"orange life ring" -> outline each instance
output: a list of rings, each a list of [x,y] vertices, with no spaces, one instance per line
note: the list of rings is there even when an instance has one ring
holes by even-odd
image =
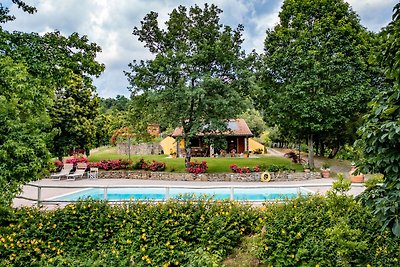
[[[269,172],[263,172],[261,175],[261,181],[264,182],[270,182],[271,180],[271,176]]]

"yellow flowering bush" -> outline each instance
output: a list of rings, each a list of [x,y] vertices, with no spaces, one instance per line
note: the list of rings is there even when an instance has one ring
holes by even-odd
[[[193,199],[183,197],[180,201],[172,200],[165,203],[152,204],[139,202],[132,202],[122,205],[110,205],[105,202],[86,201],[75,204],[70,204],[65,207],[50,211],[27,208],[16,210],[16,220],[10,225],[0,228],[0,266],[107,266],[184,266],[193,261],[194,251],[201,249],[207,250],[211,254],[226,255],[239,243],[242,236],[251,232],[257,219],[258,211],[250,206],[228,201],[213,202],[208,199]]]

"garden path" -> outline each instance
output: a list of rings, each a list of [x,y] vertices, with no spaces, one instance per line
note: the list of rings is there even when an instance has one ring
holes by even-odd
[[[341,160],[328,160],[325,158],[321,158],[316,156],[314,159],[315,166],[317,169],[321,168],[324,163],[324,162],[328,161],[331,166],[330,167],[331,171],[337,173],[343,173],[345,177],[347,177],[350,170],[351,170],[351,166],[350,162]],[[284,157],[284,154],[292,150],[288,149],[284,149],[268,148],[268,155],[275,156],[279,156]],[[302,158],[306,158],[308,154],[302,154]]]

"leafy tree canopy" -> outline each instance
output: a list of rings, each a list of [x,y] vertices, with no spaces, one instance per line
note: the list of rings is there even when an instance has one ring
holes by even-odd
[[[238,116],[243,119],[244,119],[252,132],[254,136],[260,136],[260,135],[263,131],[267,130],[267,126],[263,119],[262,114],[261,116],[260,112],[255,109],[248,109],[248,110],[240,115]]]
[[[129,99],[124,96],[120,95],[118,95],[114,98],[102,98],[100,99],[100,103],[101,113],[111,113],[115,111],[124,111],[128,110],[129,104]]]
[[[361,139],[358,143],[363,149],[364,157],[362,162],[365,172],[378,172],[384,174],[384,182],[383,186],[379,186],[366,194],[367,198],[367,203],[373,206],[375,212],[381,219],[384,227],[389,226],[395,235],[400,236],[400,207],[399,209],[400,198],[400,94],[400,3],[394,7],[393,21],[381,32],[381,44],[377,58],[382,66],[385,70],[387,77],[393,81],[394,85],[388,89],[380,91],[379,93],[370,104],[370,111],[365,117],[365,123],[360,129]]]
[[[92,81],[92,77],[99,76],[104,69],[104,65],[95,61],[96,54],[101,52],[101,48],[94,43],[90,43],[87,37],[74,33],[66,37],[57,32],[53,32],[44,34],[16,32],[11,33],[0,29],[0,49],[16,61],[26,63],[28,72],[39,80],[42,85],[52,89],[54,94],[50,97],[54,100],[54,105],[49,105],[48,110],[52,119],[53,128],[58,130],[50,147],[55,156],[61,157],[74,148],[84,148],[88,151],[94,141],[95,133],[93,123],[98,111],[98,101]]]
[[[126,74],[131,85],[133,95],[142,95],[147,98],[148,106],[143,106],[142,110],[151,108],[153,113],[158,115],[158,120],[169,121],[171,125],[183,127],[186,149],[187,162],[190,158],[190,141],[193,136],[202,131],[212,132],[226,128],[225,120],[236,117],[244,105],[240,94],[247,88],[243,78],[245,74],[243,58],[244,54],[241,50],[243,26],[239,25],[236,29],[219,24],[219,15],[222,11],[216,6],[205,4],[203,9],[196,5],[188,9],[182,5],[171,12],[165,28],[158,27],[158,14],[154,12],[149,13],[141,23],[141,27],[135,27],[133,33],[155,55],[155,59],[128,64],[132,71]]]
[[[27,68],[24,64],[14,62],[9,56],[0,56],[0,164],[0,187],[2,188],[0,198],[0,222],[7,217],[4,213],[10,205],[13,198],[20,190],[20,185],[27,182],[41,178],[48,166],[49,154],[46,143],[51,137],[47,132],[50,126],[50,120],[46,110],[47,106],[51,103],[50,98],[51,91],[47,87],[41,86],[39,81],[28,73]]]
[[[97,45],[89,42],[86,36],[80,36],[76,33],[66,37],[57,32],[40,35],[35,33],[9,32],[0,27],[0,160],[0,187],[2,188],[0,196],[0,212],[8,210],[13,197],[17,194],[22,184],[42,178],[48,169],[49,153],[49,147],[58,155],[62,155],[65,150],[57,149],[59,144],[67,146],[76,145],[87,147],[90,142],[88,138],[94,136],[92,123],[93,115],[97,110],[97,101],[92,84],[92,76],[98,76],[103,71],[104,65],[97,63],[94,56],[101,50]],[[9,14],[9,10],[0,5],[0,24],[16,18]],[[20,8],[29,13],[34,13],[36,9],[19,0],[11,0]],[[0,213],[0,221],[7,218]],[[51,147],[51,143],[56,144]]]
[[[276,123],[283,130],[296,137],[307,137],[309,144],[309,162],[313,167],[313,137],[318,134],[337,133],[342,133],[348,122],[358,117],[365,108],[364,104],[371,94],[370,75],[367,62],[369,49],[370,36],[360,24],[359,18],[343,0],[285,0],[279,15],[280,22],[273,30],[268,30],[265,45],[264,67],[262,71],[266,90],[273,90],[266,95],[272,96],[267,104],[267,112],[270,116],[271,121]]]

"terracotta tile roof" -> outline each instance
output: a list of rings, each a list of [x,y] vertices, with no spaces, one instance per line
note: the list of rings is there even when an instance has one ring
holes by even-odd
[[[230,130],[230,131],[223,133],[226,136],[245,136],[252,137],[253,135],[246,122],[242,119],[230,119],[227,123],[227,125]],[[183,133],[182,127],[178,127],[172,132],[171,136],[173,137],[177,137],[182,136],[182,131]],[[199,136],[203,135],[205,134],[199,134]]]

